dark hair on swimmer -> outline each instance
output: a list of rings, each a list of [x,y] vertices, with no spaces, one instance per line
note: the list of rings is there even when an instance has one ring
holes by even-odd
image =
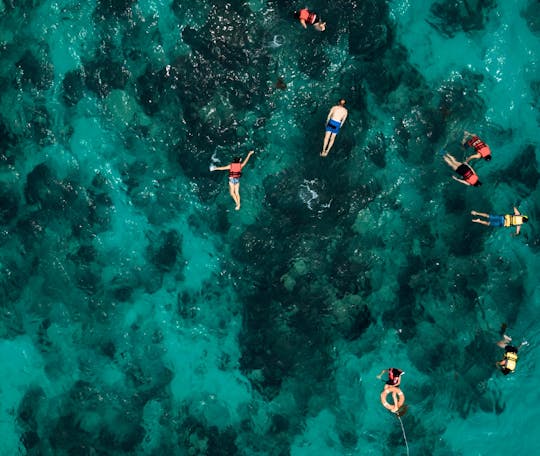
[[[522,216],[522,219],[523,223],[528,223],[528,216]]]
[[[300,12],[298,11],[294,11],[294,13],[293,14],[296,19],[299,19],[300,15]]]
[[[489,155],[485,157],[486,162],[487,161],[491,161],[492,158],[491,155]]]
[[[401,370],[397,368],[390,368],[390,370],[392,374],[394,377],[398,377],[402,375],[404,372]]]
[[[472,185],[476,187],[482,186],[482,183],[479,181],[478,181],[474,184]]]
[[[235,156],[233,159],[233,163],[240,163],[241,161],[241,157]]]
[[[345,106],[346,100],[342,98],[341,98],[338,103],[338,104],[343,106],[344,104]]]

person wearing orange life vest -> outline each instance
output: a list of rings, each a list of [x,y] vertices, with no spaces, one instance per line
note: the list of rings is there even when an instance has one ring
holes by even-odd
[[[465,161],[465,163],[469,163],[472,159],[478,159],[482,158],[487,161],[490,161],[492,157],[490,148],[479,138],[476,134],[465,131],[464,136],[462,140],[462,144],[466,147],[473,147],[476,153],[468,157]]]
[[[478,176],[474,170],[470,165],[458,161],[450,154],[446,153],[443,157],[445,161],[455,172],[461,176],[461,178],[457,178],[456,176],[452,176],[453,179],[465,185],[477,187],[483,185],[479,180]]]
[[[242,170],[249,160],[254,151],[250,150],[243,162],[240,157],[234,157],[233,162],[229,165],[218,167],[211,167],[210,170],[213,171],[218,171],[229,170],[229,188],[230,194],[236,204],[235,209],[239,211],[241,203],[239,191],[239,181],[242,174]]]
[[[324,31],[326,28],[326,22],[321,22],[319,14],[315,12],[310,11],[306,8],[304,8],[294,12],[295,19],[298,19],[302,26],[306,29],[308,24],[313,26],[317,31]]]

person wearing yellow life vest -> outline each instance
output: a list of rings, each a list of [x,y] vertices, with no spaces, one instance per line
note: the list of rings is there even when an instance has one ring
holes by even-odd
[[[516,207],[514,207],[514,214],[512,215],[508,214],[504,215],[492,215],[475,211],[471,211],[471,215],[485,218],[488,220],[483,220],[480,218],[473,219],[472,222],[481,224],[486,226],[499,227],[511,227],[515,226],[516,230],[515,235],[519,235],[521,227],[524,223],[528,223],[528,218],[526,215],[522,215]]]
[[[522,342],[518,348],[510,344],[512,338],[504,334],[502,340],[497,343],[498,347],[504,348],[505,351],[503,359],[497,363],[497,366],[505,376],[515,371],[517,363],[518,357],[518,351],[523,345],[527,345],[529,343],[526,341]]]
[[[505,346],[505,352],[503,360],[500,361],[499,364],[501,371],[505,376],[515,371],[516,366],[518,358],[517,349],[516,347],[509,345]]]
[[[218,167],[211,167],[209,171],[216,171],[229,170],[229,186],[230,194],[236,204],[235,209],[239,211],[241,201],[239,191],[239,183],[242,172],[243,167],[246,165],[254,151],[250,150],[243,162],[240,157],[234,157],[233,162],[229,165]]]

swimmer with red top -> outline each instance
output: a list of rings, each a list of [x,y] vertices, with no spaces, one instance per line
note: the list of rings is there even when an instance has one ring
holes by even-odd
[[[446,153],[443,157],[445,161],[455,172],[461,176],[460,178],[452,176],[453,179],[465,185],[477,187],[483,185],[479,180],[478,176],[472,167],[468,164],[457,161],[455,157],[450,154]]]
[[[464,136],[462,140],[462,144],[466,147],[473,147],[476,153],[470,156],[466,159],[465,163],[467,163],[474,159],[478,159],[482,158],[487,161],[490,161],[492,157],[490,148],[479,138],[476,134],[465,131]]]
[[[376,378],[381,379],[382,375],[386,372],[388,372],[388,379],[385,383],[385,387],[384,388],[386,389],[390,387],[399,387],[401,382],[401,377],[404,373],[405,372],[397,368],[393,368],[386,369],[381,372]]]
[[[311,11],[310,12],[307,8],[303,8],[298,11],[295,11],[294,15],[296,19],[298,19],[303,27],[306,28],[308,24],[313,26],[317,31],[324,31],[326,28],[326,22],[321,22],[319,14],[315,12]]]
[[[401,377],[405,372],[397,368],[392,367],[384,370],[377,376],[379,380],[386,371],[388,374],[388,379],[385,383],[383,391],[381,393],[380,397],[382,405],[387,409],[398,416],[404,415],[407,411],[407,407],[404,403],[406,398],[400,388],[401,381]],[[391,394],[393,400],[393,404],[387,403],[387,397]]]
[[[239,210],[240,208],[239,181],[242,174],[242,170],[249,160],[254,151],[248,152],[247,157],[243,160],[239,157],[235,157],[232,163],[228,165],[219,167],[211,167],[209,171],[216,171],[229,170],[229,186],[230,194],[236,204],[235,210]]]

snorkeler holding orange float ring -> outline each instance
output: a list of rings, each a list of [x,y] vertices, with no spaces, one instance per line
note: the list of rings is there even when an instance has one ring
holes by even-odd
[[[405,401],[405,397],[399,386],[401,382],[401,377],[405,372],[397,368],[390,368],[387,370],[383,370],[377,377],[379,380],[385,372],[388,372],[388,379],[380,396],[381,404],[388,410],[400,416],[405,413],[406,409],[404,405]],[[388,403],[388,395],[392,394],[392,403]]]

